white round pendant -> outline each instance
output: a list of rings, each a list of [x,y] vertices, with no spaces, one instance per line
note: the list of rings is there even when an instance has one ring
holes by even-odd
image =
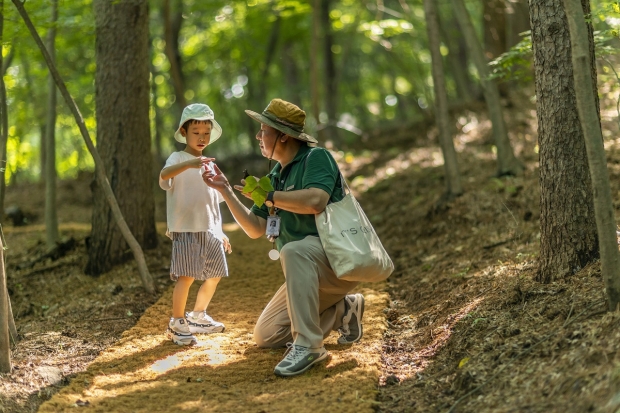
[[[275,249],[271,249],[268,254],[270,259],[274,260],[278,260],[280,255],[279,252]]]

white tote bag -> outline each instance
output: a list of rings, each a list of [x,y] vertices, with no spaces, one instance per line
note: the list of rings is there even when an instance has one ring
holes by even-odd
[[[314,216],[321,242],[331,265],[338,278],[349,281],[376,282],[384,280],[392,273],[394,268],[393,263],[380,241],[367,217],[358,202],[353,196],[341,174],[342,189],[344,194],[345,186],[348,191],[340,202],[328,204],[324,211]]]

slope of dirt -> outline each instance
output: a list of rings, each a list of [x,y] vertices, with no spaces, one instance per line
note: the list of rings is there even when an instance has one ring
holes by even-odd
[[[509,115],[512,139],[526,170],[523,177],[493,178],[496,166],[485,138],[489,136],[489,123],[477,114],[463,115],[456,121],[461,130],[456,140],[464,194],[439,211],[433,206],[444,190],[443,171],[437,162],[441,152],[436,146],[397,147],[389,157],[377,153],[371,169],[365,166],[352,167],[353,182],[359,190],[369,189],[361,198],[396,264],[396,271],[388,281],[392,301],[386,311],[389,327],[384,337],[383,366],[377,410],[381,412],[584,412],[588,411],[615,412],[620,406],[620,356],[618,352],[620,313],[607,313],[603,281],[598,262],[584,268],[572,276],[544,286],[533,281],[539,247],[539,195],[534,113],[526,110],[527,102]],[[603,116],[612,187],[616,208],[620,210],[620,147],[611,137],[618,137],[617,114]],[[436,131],[409,131],[410,140],[421,142]]]

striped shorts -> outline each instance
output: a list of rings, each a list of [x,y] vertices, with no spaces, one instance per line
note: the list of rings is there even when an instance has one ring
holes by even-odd
[[[179,276],[187,276],[201,281],[211,278],[219,278],[228,276],[228,271],[223,243],[210,232],[182,232],[180,233],[174,232],[170,234],[173,242],[172,247],[172,256],[170,270],[170,277],[173,281],[177,281]]]

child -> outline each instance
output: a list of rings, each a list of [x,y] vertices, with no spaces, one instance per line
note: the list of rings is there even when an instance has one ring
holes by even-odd
[[[159,178],[160,187],[167,191],[167,235],[173,240],[170,272],[172,281],[176,281],[172,301],[172,314],[166,334],[177,345],[187,345],[196,343],[196,339],[192,333],[210,333],[224,331],[224,324],[213,320],[206,311],[220,278],[229,276],[224,252],[232,252],[228,238],[223,233],[219,203],[224,200],[219,192],[205,185],[202,178],[202,173],[214,159],[202,156],[203,150],[221,136],[222,130],[219,124],[215,121],[213,111],[205,104],[190,104],[183,111],[179,126],[174,136],[177,141],[186,144],[184,151],[175,152],[168,158]],[[204,281],[199,290],[193,312],[184,313],[189,289],[194,280]]]

